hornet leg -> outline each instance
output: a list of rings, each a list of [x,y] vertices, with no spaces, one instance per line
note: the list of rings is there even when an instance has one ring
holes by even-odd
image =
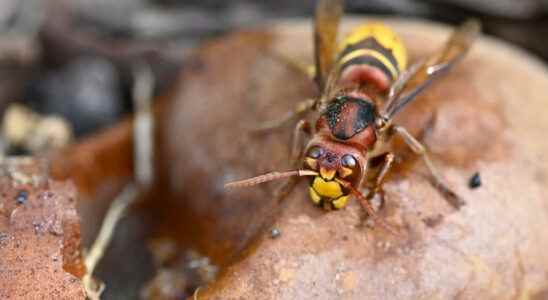
[[[392,153],[387,153],[384,158],[385,160],[381,169],[376,178],[375,183],[374,190],[376,191],[381,188],[382,184],[383,181],[394,162],[395,155]]]
[[[304,134],[310,134],[310,127],[309,123],[305,120],[300,120],[296,125],[294,129],[291,148],[290,157],[292,167],[297,168],[301,160],[303,154],[304,142],[303,143]],[[291,177],[275,192],[275,196],[280,203],[292,190],[298,181],[299,177]]]
[[[293,166],[297,168],[299,164],[303,154],[304,142],[304,134],[309,135],[311,134],[311,130],[310,125],[306,120],[302,119],[303,120],[298,121],[294,129],[292,140],[292,145],[290,155],[291,162]]]
[[[382,190],[382,184],[388,172],[391,168],[393,164],[395,157],[393,153],[387,153],[384,157],[384,161],[381,168],[369,189],[368,193],[366,197],[367,201],[371,203],[371,206],[374,211],[378,211],[382,205],[384,201],[384,193]],[[373,201],[375,196],[379,196],[379,201]]]
[[[407,145],[417,154],[421,155],[430,173],[434,186],[443,194],[450,205],[457,209],[466,203],[454,192],[447,186],[435,167],[428,155],[425,146],[418,141],[404,128],[400,126],[393,126],[395,132],[401,136],[404,140]]]
[[[268,121],[258,125],[258,126],[252,130],[257,133],[262,133],[273,130],[277,129],[296,119],[312,109],[316,103],[316,99],[307,99],[302,101],[298,102],[294,109],[285,114],[284,116],[274,120]]]

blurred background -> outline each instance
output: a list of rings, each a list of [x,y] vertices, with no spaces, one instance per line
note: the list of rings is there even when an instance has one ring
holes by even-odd
[[[0,0],[0,117],[2,124],[0,139],[0,153],[4,155],[41,153],[66,145],[116,123],[132,112],[132,91],[135,65],[144,62],[151,66],[155,81],[155,94],[162,94],[176,79],[179,72],[187,66],[185,58],[194,47],[207,40],[237,29],[255,27],[276,19],[312,17],[315,1],[273,0],[254,1],[240,0]],[[544,61],[548,61],[548,0],[346,0],[346,13],[393,16],[426,19],[453,25],[471,17],[479,18],[483,24],[485,33],[502,39],[527,50]],[[135,274],[135,269],[152,269],[152,258],[143,250],[132,249],[131,253],[139,262],[130,266],[117,265],[117,275],[99,271],[98,277],[110,283],[104,299],[136,299],[143,284],[151,279],[145,274]],[[212,278],[214,272],[207,259],[189,251],[176,263],[183,266],[198,279],[179,278],[168,272],[159,274],[158,281],[167,280],[179,284],[189,291]],[[116,265],[118,258],[127,254],[127,250],[123,245],[116,247],[116,240],[107,264]],[[151,251],[157,253],[173,252],[175,246],[161,242],[150,244]],[[141,226],[133,219],[119,230],[118,235],[137,239],[128,228]],[[153,298],[154,286],[152,281],[149,294],[143,298]],[[84,244],[88,246],[92,238],[84,233]],[[115,281],[125,276],[133,281]]]
[[[307,17],[312,16],[314,1],[279,0],[275,1],[222,0],[47,0],[1,0],[0,8],[0,115],[4,115],[10,103],[16,101],[26,105],[10,110],[10,124],[4,127],[2,147],[4,153],[26,153],[65,143],[72,137],[79,137],[111,124],[132,110],[129,97],[132,80],[131,65],[137,61],[145,61],[151,64],[158,83],[157,92],[168,86],[183,65],[185,54],[193,47],[205,40],[238,28],[254,26],[270,20],[289,17]],[[548,59],[548,46],[546,40],[548,33],[548,1],[544,0],[420,0],[347,0],[347,13],[370,14],[422,18],[455,25],[467,17],[477,17],[483,21],[485,33],[501,38],[526,49],[545,60]],[[29,120],[42,120],[41,116],[60,116],[39,125],[16,126],[18,118]],[[33,130],[40,130],[51,136],[47,139],[31,140],[24,134]]]

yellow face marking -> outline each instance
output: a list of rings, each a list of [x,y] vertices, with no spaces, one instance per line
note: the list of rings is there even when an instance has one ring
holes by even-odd
[[[325,179],[326,180],[331,180],[335,177],[336,171],[337,170],[331,169],[333,170],[328,170],[322,167],[320,169],[320,173],[321,177]]]
[[[313,170],[317,170],[317,160],[309,157],[308,157],[306,158],[305,159],[305,163]]]
[[[363,40],[369,37],[372,37],[385,48],[391,50],[398,64],[400,71],[406,70],[407,60],[407,52],[403,43],[396,33],[388,27],[380,23],[368,23],[360,26],[353,30],[342,42],[339,46],[339,53],[344,50],[347,46],[358,43]]]
[[[398,72],[396,66],[394,66],[386,56],[379,52],[371,49],[359,49],[361,50],[356,50],[351,52],[346,55],[340,60],[340,64],[343,65],[347,62],[357,57],[369,55],[379,60],[383,65],[387,67],[392,75],[393,78],[396,78],[398,76]]]
[[[334,207],[337,209],[339,209],[343,207],[347,204],[349,197],[349,195],[345,195],[345,196],[340,197],[332,202]]]
[[[316,176],[313,182],[312,187],[317,193],[318,195],[329,198],[337,198],[343,195],[341,187],[339,183],[335,181],[324,181],[321,177],[317,176]]]
[[[312,201],[317,205],[320,203],[321,199],[321,198],[312,187],[309,187],[309,195]]]
[[[339,170],[339,176],[343,178],[344,178],[351,175],[353,172],[353,170],[349,168],[343,167],[340,169]]]

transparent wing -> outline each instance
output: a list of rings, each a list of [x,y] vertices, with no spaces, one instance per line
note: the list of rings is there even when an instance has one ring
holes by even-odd
[[[323,92],[326,83],[327,77],[334,63],[337,44],[337,36],[339,23],[343,12],[344,0],[320,0],[316,8],[314,27],[314,40],[315,72],[315,81]]]
[[[461,60],[468,51],[479,33],[481,28],[480,23],[474,20],[471,20],[464,23],[458,28],[457,28],[443,48],[427,59],[411,66],[406,72],[404,72],[392,86],[389,92],[388,99],[382,114],[385,119],[389,120],[393,118],[395,114],[408,104],[437,78],[441,75],[446,73],[451,67]]]

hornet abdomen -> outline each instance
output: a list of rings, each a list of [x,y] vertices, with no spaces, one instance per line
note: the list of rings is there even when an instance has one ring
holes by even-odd
[[[391,84],[407,66],[407,52],[403,43],[396,33],[388,27],[379,23],[371,23],[359,26],[355,29],[343,40],[339,46],[338,63],[341,68],[341,76],[340,81],[344,83],[373,84],[381,91],[387,90]]]

